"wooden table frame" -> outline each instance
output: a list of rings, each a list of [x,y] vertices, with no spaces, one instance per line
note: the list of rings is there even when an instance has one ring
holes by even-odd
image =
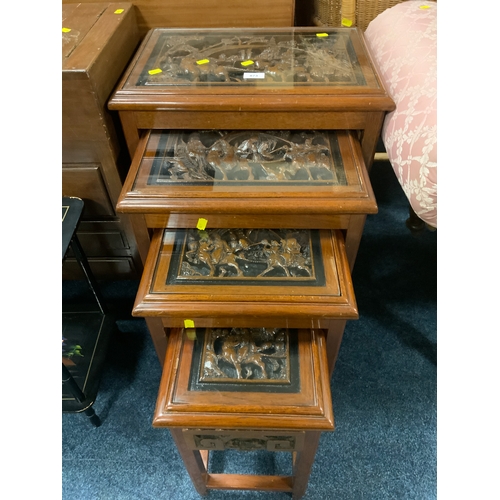
[[[287,399],[286,407],[283,399],[279,401],[280,393],[270,403],[257,393],[248,393],[248,399],[234,403],[229,413],[221,401],[226,400],[220,393],[213,399],[198,398],[195,390],[187,399],[184,392],[191,362],[185,358],[192,358],[189,348],[183,352],[181,340],[185,334],[182,329],[174,329],[167,353],[153,423],[155,427],[169,429],[194,486],[200,495],[205,495],[211,489],[273,491],[291,492],[294,500],[301,498],[305,493],[320,438],[321,431],[334,431],[334,420],[330,392],[330,380],[328,374],[324,335],[321,331],[311,332],[310,343],[300,346],[305,364],[300,369],[300,394],[293,394],[294,398]],[[210,451],[196,443],[193,436],[200,433],[216,434],[234,437],[266,439],[269,435],[294,436],[294,445],[290,450],[273,452],[290,453],[292,461],[292,474],[288,476],[217,473],[210,473],[208,469]],[[245,413],[245,421],[240,419]]]
[[[205,496],[210,489],[225,490],[283,491],[292,493],[292,499],[297,500],[303,496],[307,488],[310,474],[319,442],[321,432],[309,431],[305,433],[305,442],[304,449],[298,452],[293,452],[292,476],[251,475],[243,474],[228,474],[224,473],[214,474],[208,472],[209,450],[192,450],[186,446],[181,429],[170,429],[171,434],[194,486],[200,495]]]

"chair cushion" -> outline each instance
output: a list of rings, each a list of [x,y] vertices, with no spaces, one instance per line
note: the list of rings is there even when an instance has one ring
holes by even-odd
[[[413,209],[419,217],[433,227],[437,227],[437,25],[437,3],[432,1],[408,0],[382,12],[370,23],[365,32],[366,41],[385,86],[396,104],[396,109],[386,116],[382,131],[382,140],[395,173]]]

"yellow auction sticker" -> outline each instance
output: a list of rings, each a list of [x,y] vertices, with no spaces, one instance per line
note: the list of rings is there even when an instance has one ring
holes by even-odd
[[[195,328],[194,321],[190,319],[185,319],[184,322],[184,328]]]
[[[199,219],[196,226],[198,230],[205,230],[206,226],[207,226],[208,220],[203,218],[199,218]]]
[[[327,34],[329,33],[318,33],[315,35],[319,38],[322,38],[330,36]]]
[[[210,62],[209,59],[202,59],[195,62],[199,65],[201,65],[206,64]]]
[[[147,72],[151,75],[153,75],[161,73],[163,71],[159,68],[154,69],[150,70]]]
[[[343,17],[341,24],[343,25],[341,26],[351,27],[352,25],[352,20],[344,18]]]
[[[422,5],[418,7],[421,9],[428,9],[431,7],[428,5]]]
[[[243,66],[248,66],[254,64],[254,61],[250,60],[245,60],[247,61],[242,61],[241,64]]]
[[[124,9],[118,9],[114,11],[114,14],[120,14],[124,12]]]
[[[71,28],[67,28],[63,27],[62,30],[63,33],[69,33],[71,30]]]

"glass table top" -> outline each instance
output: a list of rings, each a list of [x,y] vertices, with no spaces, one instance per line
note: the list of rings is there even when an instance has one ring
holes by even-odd
[[[364,46],[357,29],[338,28],[216,29],[187,29],[181,30],[161,28],[152,30],[139,51],[135,63],[122,88],[127,89],[185,89],[222,88],[255,89],[302,88],[357,87],[378,89],[379,87]]]
[[[215,187],[236,188],[239,193],[243,188],[259,192],[267,187],[298,188],[317,186],[347,186],[347,180],[337,135],[326,131],[218,131],[186,131],[182,132],[152,131],[149,138],[140,166],[140,174],[136,177],[133,190],[137,192],[152,190],[162,187],[164,191],[178,187]]]
[[[124,189],[131,196],[162,198],[163,203],[170,197],[187,199],[191,204],[195,202],[193,197],[226,198],[237,198],[243,196],[258,198],[293,196],[299,204],[300,194],[319,197],[367,195],[359,160],[354,151],[352,135],[345,131],[282,130],[274,131],[239,130],[235,131],[211,130],[194,130],[178,131],[155,130],[148,131],[144,139],[144,147],[139,149],[131,168]]]
[[[117,205],[119,210],[126,213],[138,212],[152,214],[178,213],[219,214],[303,214],[376,213],[376,204],[355,135],[349,131],[300,130],[150,130],[143,135],[125,182]]]

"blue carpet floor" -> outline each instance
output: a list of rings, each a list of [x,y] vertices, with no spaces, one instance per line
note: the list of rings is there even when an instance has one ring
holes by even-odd
[[[437,233],[427,231],[419,237],[414,237],[405,226],[407,202],[388,163],[375,163],[372,172],[372,182],[379,206],[379,213],[368,217],[353,276],[360,315],[360,320],[348,323],[331,385],[336,431],[322,436],[304,500],[387,500],[430,500],[436,498],[436,353],[437,349],[436,290],[436,252]],[[99,393],[94,407],[102,422],[101,428],[93,428],[82,414],[62,414],[62,492],[64,500],[187,500],[200,498],[191,483],[168,431],[152,428],[151,423],[161,373],[161,369],[143,319],[130,319],[126,314],[117,322],[118,330],[111,341]],[[215,455],[211,465],[218,471],[252,473],[289,473],[286,454],[271,455],[254,452],[239,454],[234,460],[230,453]],[[125,311],[130,311],[138,282],[123,281],[102,284],[105,298]],[[227,492],[211,491],[207,498],[212,500],[247,499],[285,500],[291,498],[287,493]],[[62,290],[69,296],[75,292],[75,286],[71,284]]]

